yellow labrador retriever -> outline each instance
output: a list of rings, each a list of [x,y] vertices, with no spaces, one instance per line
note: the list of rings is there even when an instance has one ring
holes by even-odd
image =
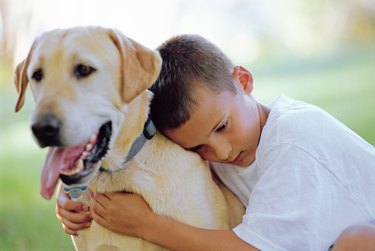
[[[156,213],[172,217],[182,222],[202,228],[225,229],[239,223],[244,209],[238,199],[223,187],[224,193],[214,181],[207,165],[198,155],[186,151],[156,132],[149,117],[149,105],[152,95],[147,89],[156,79],[160,71],[161,59],[157,52],[146,48],[137,42],[114,30],[98,27],[77,27],[69,29],[53,31],[43,34],[35,40],[26,59],[17,66],[15,81],[19,96],[16,106],[16,112],[23,106],[27,84],[30,83],[36,106],[31,119],[31,127],[36,140],[41,147],[49,147],[41,178],[41,195],[48,200],[52,197],[59,178],[64,182],[66,191],[74,198],[88,203],[85,192],[87,188],[100,192],[128,191],[142,195]],[[140,239],[116,234],[93,222],[90,228],[80,232],[79,237],[72,237],[76,250],[160,250],[161,248]]]

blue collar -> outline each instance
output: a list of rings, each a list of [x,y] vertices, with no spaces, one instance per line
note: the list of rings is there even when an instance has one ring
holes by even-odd
[[[137,153],[141,150],[146,141],[152,139],[152,138],[156,133],[156,128],[154,124],[151,119],[150,114],[144,126],[144,128],[142,134],[136,139],[131,147],[125,160],[124,164],[128,162],[133,158],[135,157]],[[109,172],[109,170],[107,170],[102,167],[100,167],[99,171],[104,172]]]
[[[150,140],[155,135],[156,131],[156,130],[155,126],[150,117],[149,115],[148,118],[144,126],[144,128],[143,132],[135,141],[131,147],[126,158],[125,163],[126,163],[132,159],[141,149],[147,140]]]

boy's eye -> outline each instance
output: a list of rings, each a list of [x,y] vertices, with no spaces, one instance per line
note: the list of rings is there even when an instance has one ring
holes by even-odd
[[[226,122],[220,126],[216,129],[216,132],[220,132],[225,130],[228,124],[228,121],[224,121]]]
[[[200,145],[187,149],[188,151],[197,152],[203,147],[203,145]]]

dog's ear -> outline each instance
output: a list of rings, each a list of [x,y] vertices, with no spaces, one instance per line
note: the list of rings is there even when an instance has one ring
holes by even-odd
[[[26,90],[28,82],[26,71],[28,62],[27,58],[18,64],[15,71],[14,82],[19,96],[15,107],[15,112],[17,112],[21,109],[24,104]]]
[[[122,74],[122,89],[121,94],[125,103],[129,103],[134,98],[153,84],[159,74],[161,66],[161,58],[157,52],[149,49],[137,42],[114,30],[109,30],[109,35],[119,51],[121,60]]]
[[[25,99],[25,95],[28,82],[27,74],[27,70],[32,52],[34,47],[34,43],[29,52],[27,57],[21,62],[16,66],[14,80],[15,86],[17,90],[19,96],[15,107],[15,112],[17,112],[23,107]]]

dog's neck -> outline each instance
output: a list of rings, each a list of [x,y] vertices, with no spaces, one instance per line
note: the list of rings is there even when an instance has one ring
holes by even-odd
[[[112,171],[114,171],[121,167],[135,156],[140,151],[147,140],[151,139],[156,132],[155,126],[151,120],[149,113],[149,104],[153,94],[147,90],[129,103],[127,109],[124,114],[125,119],[120,129],[113,147],[112,152],[109,157],[103,160],[101,171],[102,169],[109,171],[107,167],[111,166]]]

